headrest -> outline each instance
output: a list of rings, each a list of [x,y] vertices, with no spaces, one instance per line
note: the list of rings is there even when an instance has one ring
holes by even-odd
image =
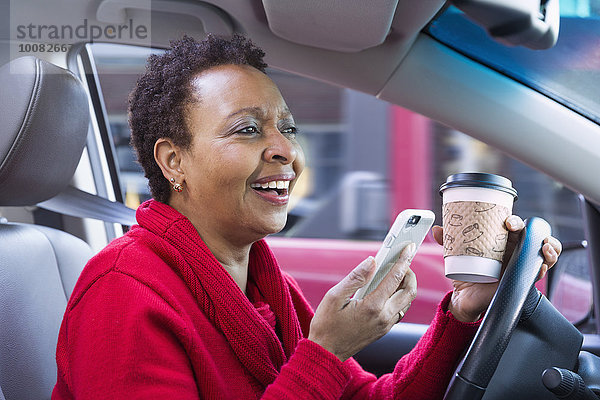
[[[81,83],[71,72],[39,59],[31,56],[16,59],[0,68],[0,206],[19,206],[32,205],[50,198],[62,191],[70,182],[77,166],[85,144],[89,121],[89,112],[87,96]]]

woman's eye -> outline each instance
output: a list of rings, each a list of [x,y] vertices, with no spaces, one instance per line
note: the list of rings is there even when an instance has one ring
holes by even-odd
[[[259,133],[258,132],[258,130],[256,127],[252,126],[247,126],[249,127],[245,127],[237,131],[236,133],[245,134],[249,134],[247,135]]]
[[[291,135],[295,136],[298,132],[297,128],[292,126],[293,127],[288,127],[281,130],[282,133],[287,135]]]

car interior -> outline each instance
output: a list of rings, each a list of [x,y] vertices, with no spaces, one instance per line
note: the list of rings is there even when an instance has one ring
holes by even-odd
[[[444,399],[555,399],[579,390],[576,398],[600,398],[600,186],[594,171],[600,167],[600,99],[593,97],[590,103],[554,96],[551,89],[524,83],[500,67],[487,65],[473,56],[476,48],[458,50],[435,36],[446,14],[453,25],[455,13],[463,13],[501,48],[519,46],[543,52],[561,42],[558,0],[543,0],[526,9],[510,1],[378,0],[341,3],[331,0],[315,2],[257,0],[111,0],[91,1],[59,0],[52,6],[37,0],[11,0],[0,5],[0,62],[0,275],[0,400],[49,398],[56,379],[56,339],[69,296],[85,263],[97,250],[136,222],[120,188],[118,166],[110,159],[116,150],[109,133],[110,128],[91,46],[95,39],[88,37],[68,41],[68,51],[19,51],[19,45],[44,43],[40,29],[24,30],[29,36],[21,39],[15,26],[76,26],[85,21],[86,26],[129,26],[129,33],[115,38],[104,36],[95,41],[157,49],[167,48],[170,40],[185,34],[201,39],[209,33],[224,35],[243,33],[264,49],[269,67],[366,94],[428,117],[508,154],[559,182],[578,195],[585,239],[567,243],[560,260],[547,279],[543,296],[535,282],[542,260],[537,246],[553,229],[544,219],[528,216],[526,229],[479,331],[454,376]],[[391,371],[396,361],[411,349],[427,327],[421,324],[403,323],[355,356],[364,368],[378,375]],[[559,312],[558,300],[572,296],[558,289],[570,262],[586,270],[585,281],[591,285],[589,313],[575,323]],[[594,60],[585,65],[586,79],[600,77],[600,64]],[[380,184],[367,174],[355,174],[356,181]],[[134,23],[148,28],[146,34],[134,35]],[[516,23],[534,11],[526,27]],[[600,2],[590,0],[596,13],[600,13]],[[600,24],[596,24],[596,37],[600,39]]]

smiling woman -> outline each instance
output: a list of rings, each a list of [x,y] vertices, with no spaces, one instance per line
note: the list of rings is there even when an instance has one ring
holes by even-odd
[[[209,35],[202,43],[185,36],[163,54],[151,56],[147,68],[130,97],[130,123],[133,143],[154,197],[137,208],[137,224],[122,237],[113,241],[87,264],[69,300],[57,346],[58,379],[52,399],[131,398],[274,399],[380,399],[385,398],[432,399],[441,398],[458,359],[476,331],[481,313],[488,305],[497,286],[455,282],[455,290],[444,297],[427,332],[412,351],[397,362],[394,372],[378,379],[362,369],[352,356],[387,332],[405,315],[416,295],[416,277],[409,267],[416,246],[407,246],[380,285],[362,300],[351,298],[374,275],[374,260],[370,256],[327,293],[314,313],[295,281],[280,269],[264,238],[286,226],[288,198],[303,170],[305,161],[294,120],[277,86],[264,72],[263,52],[242,36],[226,39]],[[560,244],[550,238],[543,248],[547,268],[553,266],[560,252]],[[523,226],[522,219],[513,216],[506,225],[515,239]],[[443,233],[439,226],[435,236],[439,239]]]
[[[171,193],[168,203],[187,217],[199,232],[203,240],[233,277],[239,276],[238,285],[245,291],[245,268],[237,265],[247,265],[247,249],[243,252],[246,256],[229,253],[223,241],[246,245],[284,228],[287,216],[288,191],[292,190],[304,167],[304,155],[298,142],[293,118],[276,86],[263,72],[246,65],[221,65],[197,74],[191,85],[193,99],[186,108],[186,125],[193,139],[187,148],[178,147],[171,139],[163,137],[156,141],[154,155],[165,178],[181,182],[185,189],[181,194]]]

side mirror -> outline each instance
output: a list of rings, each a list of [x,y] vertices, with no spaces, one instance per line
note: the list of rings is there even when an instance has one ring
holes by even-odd
[[[554,46],[558,38],[560,20],[559,5],[559,0],[452,0],[451,2],[471,19],[483,27],[496,40],[508,46],[515,46],[519,45],[536,50],[548,49]]]

